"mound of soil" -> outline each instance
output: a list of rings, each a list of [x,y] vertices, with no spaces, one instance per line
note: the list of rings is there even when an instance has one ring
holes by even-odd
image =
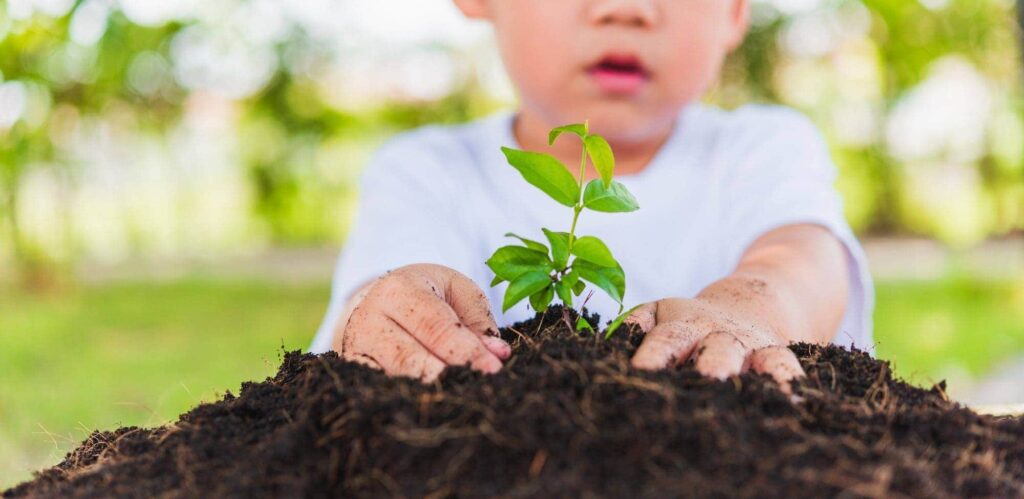
[[[654,373],[633,371],[627,362],[643,337],[638,331],[624,331],[610,341],[571,331],[557,306],[545,315],[501,330],[516,352],[501,373],[487,377],[462,368],[451,369],[437,382],[427,386],[410,379],[393,379],[335,356],[288,353],[275,377],[242,386],[240,395],[196,407],[171,425],[153,429],[130,428],[94,433],[54,468],[39,473],[35,480],[4,492],[4,497],[166,496],[241,497],[465,496],[751,497],[858,496],[875,497],[1024,496],[1024,419],[983,417],[946,399],[941,385],[925,391],[893,379],[889,365],[860,352],[809,345],[793,346],[809,376],[794,387],[800,400],[793,402],[767,378],[749,373],[721,383],[700,377],[690,366]]]

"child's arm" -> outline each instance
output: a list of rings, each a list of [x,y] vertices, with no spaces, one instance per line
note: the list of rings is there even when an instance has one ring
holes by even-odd
[[[844,314],[849,284],[845,252],[840,242],[826,229],[817,225],[802,224],[787,226],[768,232],[756,240],[747,250],[733,273],[707,287],[695,299],[665,299],[642,307],[630,319],[650,332],[632,360],[635,367],[650,369],[661,369],[694,356],[697,369],[704,374],[722,379],[740,373],[744,366],[769,374],[785,386],[790,379],[804,374],[795,356],[785,345],[795,342],[827,343],[831,340]]]
[[[349,299],[337,323],[333,340],[333,349],[347,359],[383,369],[388,375],[418,377],[425,381],[434,380],[447,365],[468,365],[475,369],[489,373],[497,372],[511,353],[509,345],[497,337],[498,329],[483,291],[467,277],[447,267],[430,264],[415,264],[399,268],[364,286]]]

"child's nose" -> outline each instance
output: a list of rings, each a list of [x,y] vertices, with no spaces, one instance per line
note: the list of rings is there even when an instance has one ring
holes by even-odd
[[[593,0],[590,4],[588,15],[592,23],[603,25],[617,25],[644,28],[652,26],[657,18],[656,0]]]

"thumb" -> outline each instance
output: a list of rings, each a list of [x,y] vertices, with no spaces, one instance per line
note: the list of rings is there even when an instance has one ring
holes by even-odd
[[[454,311],[466,327],[481,337],[481,341],[491,353],[504,360],[511,356],[511,347],[499,337],[499,330],[491,310],[489,302],[483,290],[470,279],[461,273],[446,267],[438,266],[431,270],[437,270],[439,287],[444,299]]]
[[[490,304],[482,289],[467,277],[457,272],[453,272],[448,300],[452,307],[469,329],[481,335],[483,344],[493,353],[502,360],[508,359],[511,355],[511,347],[499,337],[499,330],[491,311]]]

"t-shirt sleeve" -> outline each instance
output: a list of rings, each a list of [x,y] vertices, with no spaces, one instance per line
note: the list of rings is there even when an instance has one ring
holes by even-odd
[[[358,288],[390,270],[413,263],[436,263],[464,272],[469,260],[466,227],[456,203],[461,197],[456,173],[444,170],[456,166],[441,160],[441,145],[432,140],[430,130],[423,130],[395,139],[381,147],[364,170],[359,183],[359,198],[356,216],[336,266],[328,309],[309,351],[315,353],[325,352],[331,348],[334,330],[345,303]]]
[[[760,236],[776,228],[792,224],[807,223],[820,225],[830,230],[845,246],[850,287],[848,302],[842,324],[833,339],[834,343],[870,351],[873,347],[871,338],[873,299],[873,288],[864,253],[844,217],[841,197],[834,187],[836,170],[823,137],[808,119],[796,112],[776,110],[771,116],[751,121],[758,124],[746,129],[737,143],[732,144],[740,154],[724,191],[725,204],[723,211],[729,240],[728,257],[734,266],[748,247]]]

